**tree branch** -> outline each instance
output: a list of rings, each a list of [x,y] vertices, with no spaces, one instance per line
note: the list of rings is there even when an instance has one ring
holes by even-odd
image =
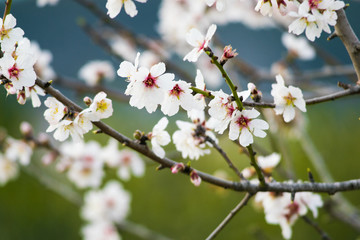
[[[238,175],[241,180],[247,181],[247,180],[239,170],[234,166],[232,162],[227,155],[219,145],[211,138],[207,136],[206,139],[207,142],[211,143],[216,150],[221,154],[231,169]]]
[[[234,182],[218,178],[203,172],[196,170],[202,180],[211,184],[228,189],[231,189],[235,191],[255,193],[260,191],[283,192],[301,192],[305,191],[310,192],[322,192],[331,194],[335,194],[337,192],[343,191],[360,190],[360,179],[330,183],[315,183],[305,182],[301,183],[281,182],[274,182],[268,183],[264,186],[248,182]],[[128,138],[107,125],[99,121],[93,124],[103,131],[102,132],[112,137],[121,143],[151,159],[166,168],[169,168],[178,163],[168,158],[160,158],[148,148]],[[36,84],[42,88],[48,93],[67,106],[72,108],[76,111],[80,111],[83,109],[73,102],[56,89],[41,80],[37,79]],[[184,171],[183,173],[188,175],[191,171]]]
[[[238,212],[244,207],[253,195],[254,194],[246,193],[245,197],[241,200],[239,204],[229,213],[226,217],[218,226],[206,239],[206,240],[210,240],[215,238],[219,232],[223,229]]]
[[[359,80],[360,78],[360,43],[352,28],[349,23],[345,13],[344,9],[341,9],[336,11],[338,17],[337,22],[335,26],[335,31],[336,35],[340,38],[344,45],[351,59],[353,65],[357,74],[358,84],[360,84]]]

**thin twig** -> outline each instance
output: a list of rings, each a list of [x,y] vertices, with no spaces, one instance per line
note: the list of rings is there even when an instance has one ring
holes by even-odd
[[[348,96],[354,95],[356,94],[360,94],[360,85],[355,85],[357,86],[352,86],[345,90],[323,96],[313,98],[305,100],[307,106],[308,105],[312,105],[334,100]],[[247,101],[243,102],[242,103],[243,106],[252,107],[271,108],[275,108],[275,104],[273,103],[259,102],[245,102]],[[201,90],[194,87],[190,88],[195,92],[198,93],[202,93]],[[213,99],[215,97],[212,95],[209,96],[205,95],[205,96],[211,98],[209,99]]]
[[[168,52],[158,43],[154,40],[142,35],[137,34],[127,29],[122,25],[118,22],[114,20],[109,18],[109,16],[100,9],[99,9],[97,5],[90,1],[86,0],[73,0],[78,3],[87,9],[92,13],[99,19],[107,25],[113,29],[121,36],[129,39],[141,48],[150,50],[160,57],[164,61],[169,71],[173,71],[179,74],[181,78],[189,82],[193,82],[193,77],[181,68],[175,63],[173,63],[167,54]]]
[[[264,176],[261,169],[257,163],[255,157],[255,152],[253,151],[252,144],[251,144],[247,147],[249,154],[249,156],[251,161],[251,165],[255,168],[257,175],[258,179],[259,179],[261,187],[262,186],[266,186],[266,182],[265,181]]]
[[[308,217],[306,216],[302,216],[302,219],[311,226],[320,234],[322,239],[325,240],[331,240],[331,239],[325,231],[319,227],[319,225],[314,221]]]
[[[227,155],[225,151],[211,138],[210,137],[206,137],[206,141],[212,144],[212,145],[223,157],[231,169],[233,169],[236,174],[238,175],[241,180],[247,181],[247,180],[239,170],[234,165]]]
[[[218,226],[206,239],[206,240],[210,240],[215,238],[220,231],[225,227],[236,214],[244,207],[253,195],[254,194],[248,193],[246,193],[245,197],[241,200],[239,204],[229,213],[226,217]]]

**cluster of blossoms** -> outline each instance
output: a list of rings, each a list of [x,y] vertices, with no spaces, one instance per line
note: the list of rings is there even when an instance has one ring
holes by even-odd
[[[20,28],[16,27],[16,20],[14,16],[9,13],[4,19],[0,19],[1,24],[0,40],[1,50],[3,55],[0,59],[0,66],[2,77],[1,84],[5,86],[8,94],[17,94],[17,101],[21,104],[25,104],[27,99],[31,98],[33,107],[39,107],[41,103],[38,95],[44,96],[45,92],[39,87],[35,83],[37,76],[45,80],[49,80],[55,76],[54,72],[49,65],[52,57],[50,52],[46,51],[42,51],[36,42],[32,43],[27,38],[23,37],[24,31]]]
[[[314,217],[316,218],[318,214],[318,208],[322,207],[323,203],[320,196],[316,194],[309,192],[302,192],[296,193],[295,199],[292,202],[290,193],[260,192],[256,194],[255,201],[261,204],[264,209],[266,222],[270,224],[279,224],[282,230],[282,234],[285,239],[290,239],[292,234],[291,227],[299,217],[307,214],[308,208],[312,212]]]
[[[145,108],[150,113],[154,112],[160,104],[161,106],[161,111],[168,116],[174,116],[179,110],[179,106],[188,111],[196,108],[200,110],[197,99],[191,94],[190,84],[181,80],[173,81],[175,77],[174,74],[165,73],[166,69],[165,64],[162,62],[154,65],[149,69],[146,67],[138,67],[140,54],[137,54],[134,65],[126,60],[121,63],[117,72],[119,76],[127,78],[128,84],[125,94],[131,96],[130,101],[130,105],[140,109]]]
[[[314,41],[315,39],[320,37],[322,30],[328,33],[332,33],[329,26],[335,26],[337,18],[336,10],[342,9],[345,5],[344,1],[330,0],[303,0],[305,1],[291,0],[286,1],[284,0],[278,1],[268,0],[258,0],[258,3],[255,8],[256,11],[260,11],[262,15],[267,15],[271,16],[273,13],[273,7],[278,8],[283,15],[287,15],[291,17],[296,18],[289,26],[289,32],[299,35],[305,31],[306,36],[309,40]]]
[[[115,181],[111,181],[106,184],[104,188],[99,190],[91,190],[86,193],[84,199],[84,205],[82,208],[81,215],[83,219],[89,222],[86,226],[83,227],[82,232],[84,239],[89,240],[105,239],[120,240],[121,238],[117,231],[116,224],[122,223],[130,212],[130,207],[131,197],[130,193],[125,190],[119,182]]]
[[[62,172],[66,171],[69,179],[79,188],[96,188],[101,185],[104,174],[104,168],[105,166],[109,168],[116,169],[118,177],[122,180],[125,181],[129,180],[131,175],[138,177],[143,176],[145,169],[144,161],[135,152],[124,149],[125,150],[119,150],[117,140],[111,139],[106,147],[101,147],[96,141],[90,141],[86,143],[82,142],[75,143],[69,142],[63,143],[60,147],[58,161],[56,166],[57,170]],[[55,160],[57,156],[56,153],[51,161],[45,160],[44,162],[48,164]],[[72,151],[75,147],[78,151]]]
[[[70,134],[74,141],[80,141],[84,134],[92,129],[92,121],[98,121],[101,119],[107,118],[111,116],[113,112],[112,103],[110,99],[106,98],[106,93],[102,92],[99,92],[92,101],[89,97],[84,98],[86,102],[89,107],[80,112],[76,112],[70,109],[53,97],[48,97],[44,103],[48,108],[44,113],[44,116],[50,125],[46,131],[51,132],[55,130],[54,134],[54,138],[60,141],[66,140]]]
[[[0,185],[5,185],[9,181],[16,178],[18,174],[19,170],[19,165],[27,166],[30,162],[33,151],[32,147],[26,142],[22,140],[18,140],[8,136],[4,139],[0,139],[0,144]]]

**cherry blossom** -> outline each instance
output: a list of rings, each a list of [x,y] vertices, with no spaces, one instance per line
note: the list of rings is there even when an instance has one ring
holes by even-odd
[[[18,164],[15,162],[10,160],[0,153],[0,185],[4,185],[9,181],[16,178],[18,175],[19,171]]]
[[[64,116],[67,112],[68,109],[60,102],[55,98],[53,97],[48,97],[44,102],[45,106],[49,107],[47,108],[49,109],[45,110],[44,115],[45,118],[51,126],[52,125],[57,124]]]
[[[281,75],[277,75],[276,78],[277,83],[272,85],[272,89],[271,94],[274,98],[275,108],[275,113],[278,115],[283,114],[284,122],[289,122],[294,119],[295,115],[295,106],[303,112],[306,112],[306,105],[301,89],[292,86],[286,87],[284,84],[284,80]]]
[[[131,0],[107,0],[106,7],[108,10],[107,14],[108,14],[110,18],[115,18],[120,12],[124,4],[124,6],[125,12],[131,17],[132,17],[136,16],[138,12],[136,8],[135,3]],[[135,0],[138,2],[145,3],[148,1],[146,0]]]
[[[174,78],[174,74],[165,73],[166,69],[165,64],[161,62],[149,68],[150,70],[145,67],[141,67],[135,75],[134,78],[134,82],[130,92],[128,94],[132,95],[130,99],[130,105],[141,109],[145,107],[148,112],[150,113],[154,112],[157,108],[157,106],[163,102],[165,96],[165,92],[170,90],[172,87],[172,81]]]
[[[112,223],[108,221],[96,221],[94,222],[90,222],[92,223],[85,225],[82,229],[83,240],[99,240],[101,239],[106,240],[121,240],[121,238],[119,234],[118,233],[116,226]]]
[[[261,203],[264,209],[266,221],[270,224],[279,224],[282,230],[282,234],[285,239],[291,239],[292,231],[291,227],[300,216],[304,216],[309,208],[312,212],[314,217],[318,216],[317,208],[322,207],[323,203],[320,196],[316,194],[308,192],[300,192],[296,194],[294,201],[291,200],[291,193],[284,193],[260,192],[256,194],[255,201]]]
[[[24,87],[30,87],[34,85],[37,76],[34,70],[33,65],[35,63],[33,55],[24,55],[17,56],[16,60],[12,57],[12,53],[5,52],[4,56],[0,60],[0,66],[2,70],[4,77],[11,81],[12,84],[15,89],[20,90]]]
[[[208,123],[204,121],[195,120],[193,123],[177,120],[176,124],[179,128],[179,130],[175,131],[172,137],[177,150],[181,152],[183,159],[188,157],[193,160],[198,160],[200,156],[210,153],[210,149],[205,149],[206,144],[211,145],[206,140],[207,136],[216,142],[218,141],[208,125]]]
[[[131,173],[136,177],[140,177],[144,175],[145,170],[145,166],[144,162],[136,152],[125,149],[120,151],[118,148],[118,142],[114,139],[110,139],[106,147],[103,149],[102,154],[105,162],[109,167],[118,169],[117,172],[118,177],[123,180],[126,181],[130,179]]]
[[[102,82],[101,81],[105,80],[109,81],[113,81],[115,77],[115,73],[114,69],[112,65],[109,61],[95,60],[89,62],[80,68],[79,73],[79,78],[83,79],[89,86],[95,86]]]
[[[130,209],[130,205],[131,197],[129,193],[123,187],[119,182],[115,181],[111,181],[106,184],[104,188],[99,190],[92,190],[86,193],[84,200],[84,205],[81,212],[82,217],[86,220],[91,221],[100,221],[98,220],[120,223],[125,219],[128,214]]]
[[[281,40],[284,45],[288,50],[291,56],[297,57],[298,58],[302,60],[310,60],[314,59],[316,54],[314,48],[310,45],[306,39],[307,38],[300,37],[296,38],[296,37],[290,34],[286,33],[284,33]]]
[[[152,145],[152,149],[157,156],[161,158],[165,157],[165,152],[163,148],[160,146],[164,146],[170,143],[171,139],[169,133],[163,129],[167,128],[168,122],[168,118],[164,117],[159,120],[159,122],[153,127],[152,132],[147,135],[150,140]]]
[[[269,129],[269,124],[265,121],[260,119],[256,119],[260,114],[256,109],[252,109],[250,110],[244,110],[240,111],[238,110],[234,111],[230,124],[229,133],[229,138],[232,140],[236,140],[239,136],[239,143],[244,147],[246,147],[253,143],[253,135],[261,138],[265,138],[266,134],[263,130]]]
[[[94,98],[91,104],[88,109],[91,114],[89,117],[91,120],[92,121],[98,121],[101,119],[102,119],[110,117],[113,113],[112,101],[110,99],[106,98],[107,94],[104,92],[99,92]]]
[[[104,174],[103,167],[104,162],[101,156],[101,147],[96,141],[90,141],[86,143],[81,142],[75,143],[68,143],[62,146],[61,153],[66,156],[69,156],[72,161],[69,167],[67,174],[68,178],[79,188],[94,187],[100,186]],[[67,152],[71,149],[76,149],[77,153]]]
[[[222,134],[227,128],[232,118],[233,114],[237,107],[236,103],[232,100],[231,96],[225,93],[221,90],[220,90],[216,92],[212,92],[212,94],[216,97],[209,102],[209,107],[210,107],[208,111],[210,116],[214,119],[218,120],[215,126],[214,130],[219,133]],[[248,98],[250,94],[250,90],[246,90],[241,92],[240,93],[239,91],[238,96],[243,98],[243,102],[244,101]]]
[[[192,28],[186,35],[186,40],[190,45],[194,47],[194,49],[187,54],[183,59],[184,61],[187,60],[191,62],[196,62],[198,58],[204,50],[204,48],[208,47],[208,45],[217,28],[215,24],[212,24],[209,28],[205,37],[200,33],[200,31],[195,28]]]
[[[52,6],[56,5],[59,1],[60,0],[37,0],[37,6],[39,7],[43,7],[47,5],[52,5]]]
[[[32,149],[25,141],[19,140],[14,139],[10,137],[9,136],[6,140],[6,144],[5,157],[9,160],[15,162],[19,161],[18,162],[23,165],[28,165],[30,162],[33,151]]]
[[[2,24],[0,32],[0,38],[1,50],[6,52],[11,51],[14,49],[15,43],[22,39],[24,32],[21,28],[17,27],[15,28],[16,24],[16,20],[14,16],[11,14],[7,14],[9,15],[6,15],[5,21],[1,18],[0,17],[0,21]]]
[[[165,92],[165,97],[162,103],[161,104],[161,111],[165,114],[169,116],[172,116],[176,114],[179,110],[179,106],[181,106],[184,110],[189,111],[193,109],[195,109],[202,110],[195,98],[193,97],[192,92],[190,89],[191,84],[181,80],[172,82],[172,87],[166,94]]]

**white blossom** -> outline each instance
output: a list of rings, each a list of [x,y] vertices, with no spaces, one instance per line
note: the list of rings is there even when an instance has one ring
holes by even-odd
[[[47,108],[49,109],[45,110],[44,115],[45,119],[47,120],[50,125],[54,125],[58,123],[64,116],[67,112],[67,107],[66,107],[54,97],[48,97],[44,102],[45,106],[49,107]]]
[[[125,190],[119,182],[115,181],[111,181],[106,184],[104,188],[99,190],[92,190],[86,193],[84,200],[84,205],[81,212],[82,217],[86,220],[91,221],[100,221],[98,220],[120,223],[126,218],[130,210],[130,205],[131,197],[130,193]]]
[[[115,77],[115,73],[114,69],[112,65],[109,61],[95,60],[89,62],[80,68],[79,73],[79,78],[83,79],[89,86],[94,86],[98,85],[101,81],[105,80],[109,81],[113,81]]]
[[[6,140],[6,144],[5,157],[9,160],[15,162],[19,161],[18,162],[23,165],[27,165],[30,163],[31,157],[33,152],[31,147],[24,141],[20,140],[18,140],[8,137]]]
[[[39,7],[43,7],[47,5],[52,5],[52,6],[56,5],[59,1],[60,0],[37,0],[37,6]]]
[[[277,115],[282,114],[285,122],[289,122],[294,119],[295,115],[295,106],[303,112],[306,112],[306,103],[304,99],[303,100],[303,95],[301,89],[292,86],[286,87],[284,84],[284,80],[280,74],[276,76],[277,83],[272,85],[272,89],[271,94],[274,98],[275,108],[275,112]]]
[[[181,80],[177,81],[172,82],[172,88],[165,93],[165,97],[162,103],[161,104],[161,111],[165,114],[169,116],[172,116],[176,114],[179,110],[179,106],[181,106],[184,110],[189,111],[190,111],[195,108],[195,109],[202,110],[201,108],[202,106],[198,104],[198,103],[192,94],[192,90],[190,90],[190,88],[191,84]]]
[[[209,43],[217,28],[215,24],[212,24],[209,28],[205,37],[201,34],[199,30],[195,28],[192,28],[186,35],[186,40],[190,45],[194,47],[194,49],[187,54],[183,59],[184,61],[187,60],[191,62],[196,62],[198,58],[204,50],[204,48],[208,47]]]
[[[288,50],[290,54],[295,56],[302,60],[310,60],[314,59],[316,54],[314,48],[310,45],[306,39],[307,38],[300,37],[296,37],[290,34],[286,33],[285,32],[282,36],[282,42],[284,45]]]
[[[206,144],[211,145],[206,140],[207,136],[216,142],[218,141],[213,133],[205,121],[195,121],[195,123],[186,122],[179,120],[175,122],[179,129],[180,130],[175,131],[172,137],[177,150],[181,152],[183,159],[188,157],[193,160],[199,159],[199,157],[210,153],[210,149],[206,149]]]
[[[123,180],[126,181],[130,179],[131,173],[136,177],[140,177],[144,175],[145,170],[145,166],[144,162],[136,152],[125,149],[120,151],[118,148],[118,141],[112,138],[109,141],[107,146],[103,149],[102,154],[105,162],[109,167],[118,169],[117,172],[118,177]]]
[[[14,49],[15,43],[22,39],[24,32],[21,28],[17,27],[15,28],[16,24],[16,20],[14,16],[11,14],[7,14],[4,22],[2,18],[0,18],[1,25],[0,36],[0,38],[1,50],[7,52],[11,51]]]
[[[99,92],[94,98],[91,104],[88,109],[90,113],[91,111],[91,115],[89,115],[89,118],[91,118],[91,121],[98,121],[101,119],[107,118],[111,116],[113,113],[112,101],[110,99],[106,98],[107,94],[104,92]]]
[[[232,117],[229,130],[229,138],[232,140],[236,140],[239,136],[239,143],[244,147],[246,147],[253,143],[253,135],[261,138],[265,138],[266,134],[263,130],[269,129],[269,124],[265,121],[260,119],[256,119],[260,114],[256,109],[252,109],[250,110],[246,110],[238,111],[240,110],[235,110]]]
[[[261,203],[264,209],[266,222],[270,224],[279,224],[282,230],[282,234],[285,239],[290,239],[292,234],[292,226],[299,217],[305,215],[309,208],[313,213],[314,217],[317,217],[317,208],[322,207],[323,203],[319,195],[313,193],[307,192],[300,192],[296,194],[294,201],[291,200],[291,193],[280,193],[264,192],[260,192],[256,194],[255,201]]]
[[[108,221],[96,221],[94,222],[90,222],[92,223],[85,225],[82,229],[83,240],[121,240],[121,238],[119,234],[118,233],[116,226],[112,223]]]
[[[141,67],[135,75],[133,85],[129,93],[131,96],[129,104],[140,109],[144,108],[150,113],[154,112],[157,108],[157,106],[163,102],[165,96],[165,92],[171,89],[172,85],[171,83],[174,78],[174,74],[165,73],[166,68],[164,63],[160,62],[150,68],[150,70],[145,67]]]
[[[0,153],[0,185],[4,185],[9,181],[17,177],[19,171],[17,163],[8,159]]]
[[[24,87],[30,87],[34,85],[36,78],[36,74],[33,67],[35,60],[33,55],[24,54],[17,56],[16,61],[13,57],[11,52],[5,52],[4,56],[0,60],[0,66],[2,70],[2,74],[9,80],[11,81],[14,88],[20,91]]]
[[[136,16],[138,12],[134,3],[133,0],[107,0],[106,7],[108,10],[107,14],[112,18],[116,17],[120,12],[124,4],[124,6],[125,12],[131,17],[132,17]],[[148,1],[146,0],[135,0],[138,2],[145,3]]]
[[[101,153],[101,147],[96,141],[90,141],[86,143],[81,142],[77,143],[69,143],[62,146],[61,151],[63,155],[67,155],[71,158],[72,162],[69,168],[67,175],[70,180],[79,188],[94,187],[99,187],[101,183],[104,174],[103,167],[104,162]],[[68,151],[77,151],[77,153],[65,152]]]
[[[169,133],[164,129],[167,127],[168,123],[168,118],[164,117],[159,120],[159,122],[153,127],[152,132],[148,134],[148,138],[150,139],[152,145],[152,149],[157,156],[161,158],[165,157],[165,152],[162,146],[164,146],[170,143],[171,139]]]

